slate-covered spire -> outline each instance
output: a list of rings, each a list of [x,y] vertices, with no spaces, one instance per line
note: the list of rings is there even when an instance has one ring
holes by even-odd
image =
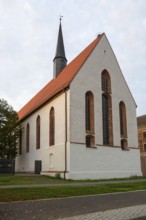
[[[54,80],[58,75],[63,69],[67,64],[67,58],[66,60],[64,45],[63,41],[62,28],[61,23],[61,19],[60,17],[60,22],[59,29],[58,38],[56,52],[55,57],[53,61],[54,63],[53,74]]]

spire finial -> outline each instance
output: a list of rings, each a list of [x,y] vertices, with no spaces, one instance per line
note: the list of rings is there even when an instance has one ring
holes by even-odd
[[[67,64],[67,58],[66,60],[64,45],[62,31],[61,23],[63,16],[61,15],[59,15],[60,22],[59,26],[58,39],[57,44],[55,57],[53,61],[54,62],[54,66],[53,70],[54,80],[58,75],[64,68]]]
[[[59,15],[60,19],[60,24],[63,17],[62,15]]]

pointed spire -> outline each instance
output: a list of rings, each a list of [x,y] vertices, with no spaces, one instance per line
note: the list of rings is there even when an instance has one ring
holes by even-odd
[[[64,47],[63,38],[62,32],[61,19],[62,16],[60,16],[60,22],[58,35],[58,39],[57,44],[55,57],[53,61],[54,63],[54,67],[53,72],[54,80],[58,75],[63,69],[67,64],[67,60],[65,55],[65,51]]]

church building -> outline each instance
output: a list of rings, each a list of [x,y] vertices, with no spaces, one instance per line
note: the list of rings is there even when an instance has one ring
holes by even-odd
[[[141,175],[140,158],[140,152],[138,146],[137,131],[136,108],[136,104],[122,73],[114,53],[105,34],[100,34],[71,62],[67,66],[67,60],[64,47],[61,20],[60,22],[56,52],[54,60],[53,75],[53,79],[26,104],[18,113],[21,126],[19,137],[19,144],[18,155],[16,159],[16,172],[32,172],[54,176],[59,174],[62,178],[69,179],[90,179],[113,178],[136,176]]]

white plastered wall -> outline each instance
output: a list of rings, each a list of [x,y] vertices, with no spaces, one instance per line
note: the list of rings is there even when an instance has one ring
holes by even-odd
[[[140,166],[139,155],[139,151],[138,149],[134,149],[129,151],[122,151],[122,150],[118,148],[98,146],[98,147],[94,149],[92,148],[86,148],[86,146],[82,144],[71,144],[70,149],[71,160],[70,163],[70,169],[69,178],[72,179],[96,179],[117,178],[121,178],[126,177],[137,176],[141,175]]]
[[[22,155],[18,155],[16,159],[16,172],[34,172],[35,168],[35,160],[41,160],[42,162],[42,170],[43,172],[54,171],[63,172],[65,168],[65,92],[64,92],[36,112],[29,116],[22,124],[23,130],[22,128],[23,133],[22,138]],[[49,146],[49,115],[51,107],[54,107],[55,113],[55,145],[53,146]],[[40,149],[36,149],[36,120],[38,115],[40,116],[41,120],[41,132]],[[30,126],[30,146],[29,153],[26,153],[26,128],[28,122]],[[70,90],[66,91],[68,106],[69,104],[70,94]],[[67,134],[68,139],[69,137],[69,121],[68,119],[67,121],[67,127],[68,125]],[[69,110],[69,109],[67,105],[67,116],[69,120]],[[68,143],[67,148],[69,145]]]
[[[140,162],[140,157],[138,147],[136,116],[136,105],[123,76],[114,54],[108,41],[105,35],[103,36],[74,79],[70,86],[71,94],[71,125],[71,136],[70,134],[71,143],[70,172],[73,172],[77,174],[71,177],[76,178],[80,169],[80,159],[82,162],[82,172],[79,172],[80,178],[98,178],[114,177],[134,175],[141,175]],[[113,137],[114,147],[103,147],[102,126],[102,102],[101,79],[101,73],[105,68],[109,73],[111,78],[112,92],[111,96],[112,98],[112,107],[113,129]],[[99,149],[87,149],[85,146],[85,95],[87,91],[91,91],[94,96],[94,110],[95,132],[95,142]],[[122,151],[120,147],[121,143],[120,132],[119,107],[120,100],[124,102],[126,106],[128,141],[128,146],[132,148],[128,151]],[[99,176],[84,175],[84,172],[88,174],[87,169],[94,173],[97,169]],[[127,165],[123,167],[123,163]],[[104,164],[104,167],[99,165]],[[100,172],[103,175],[99,175]],[[110,160],[108,157],[109,154]],[[131,149],[136,148],[138,149]]]

